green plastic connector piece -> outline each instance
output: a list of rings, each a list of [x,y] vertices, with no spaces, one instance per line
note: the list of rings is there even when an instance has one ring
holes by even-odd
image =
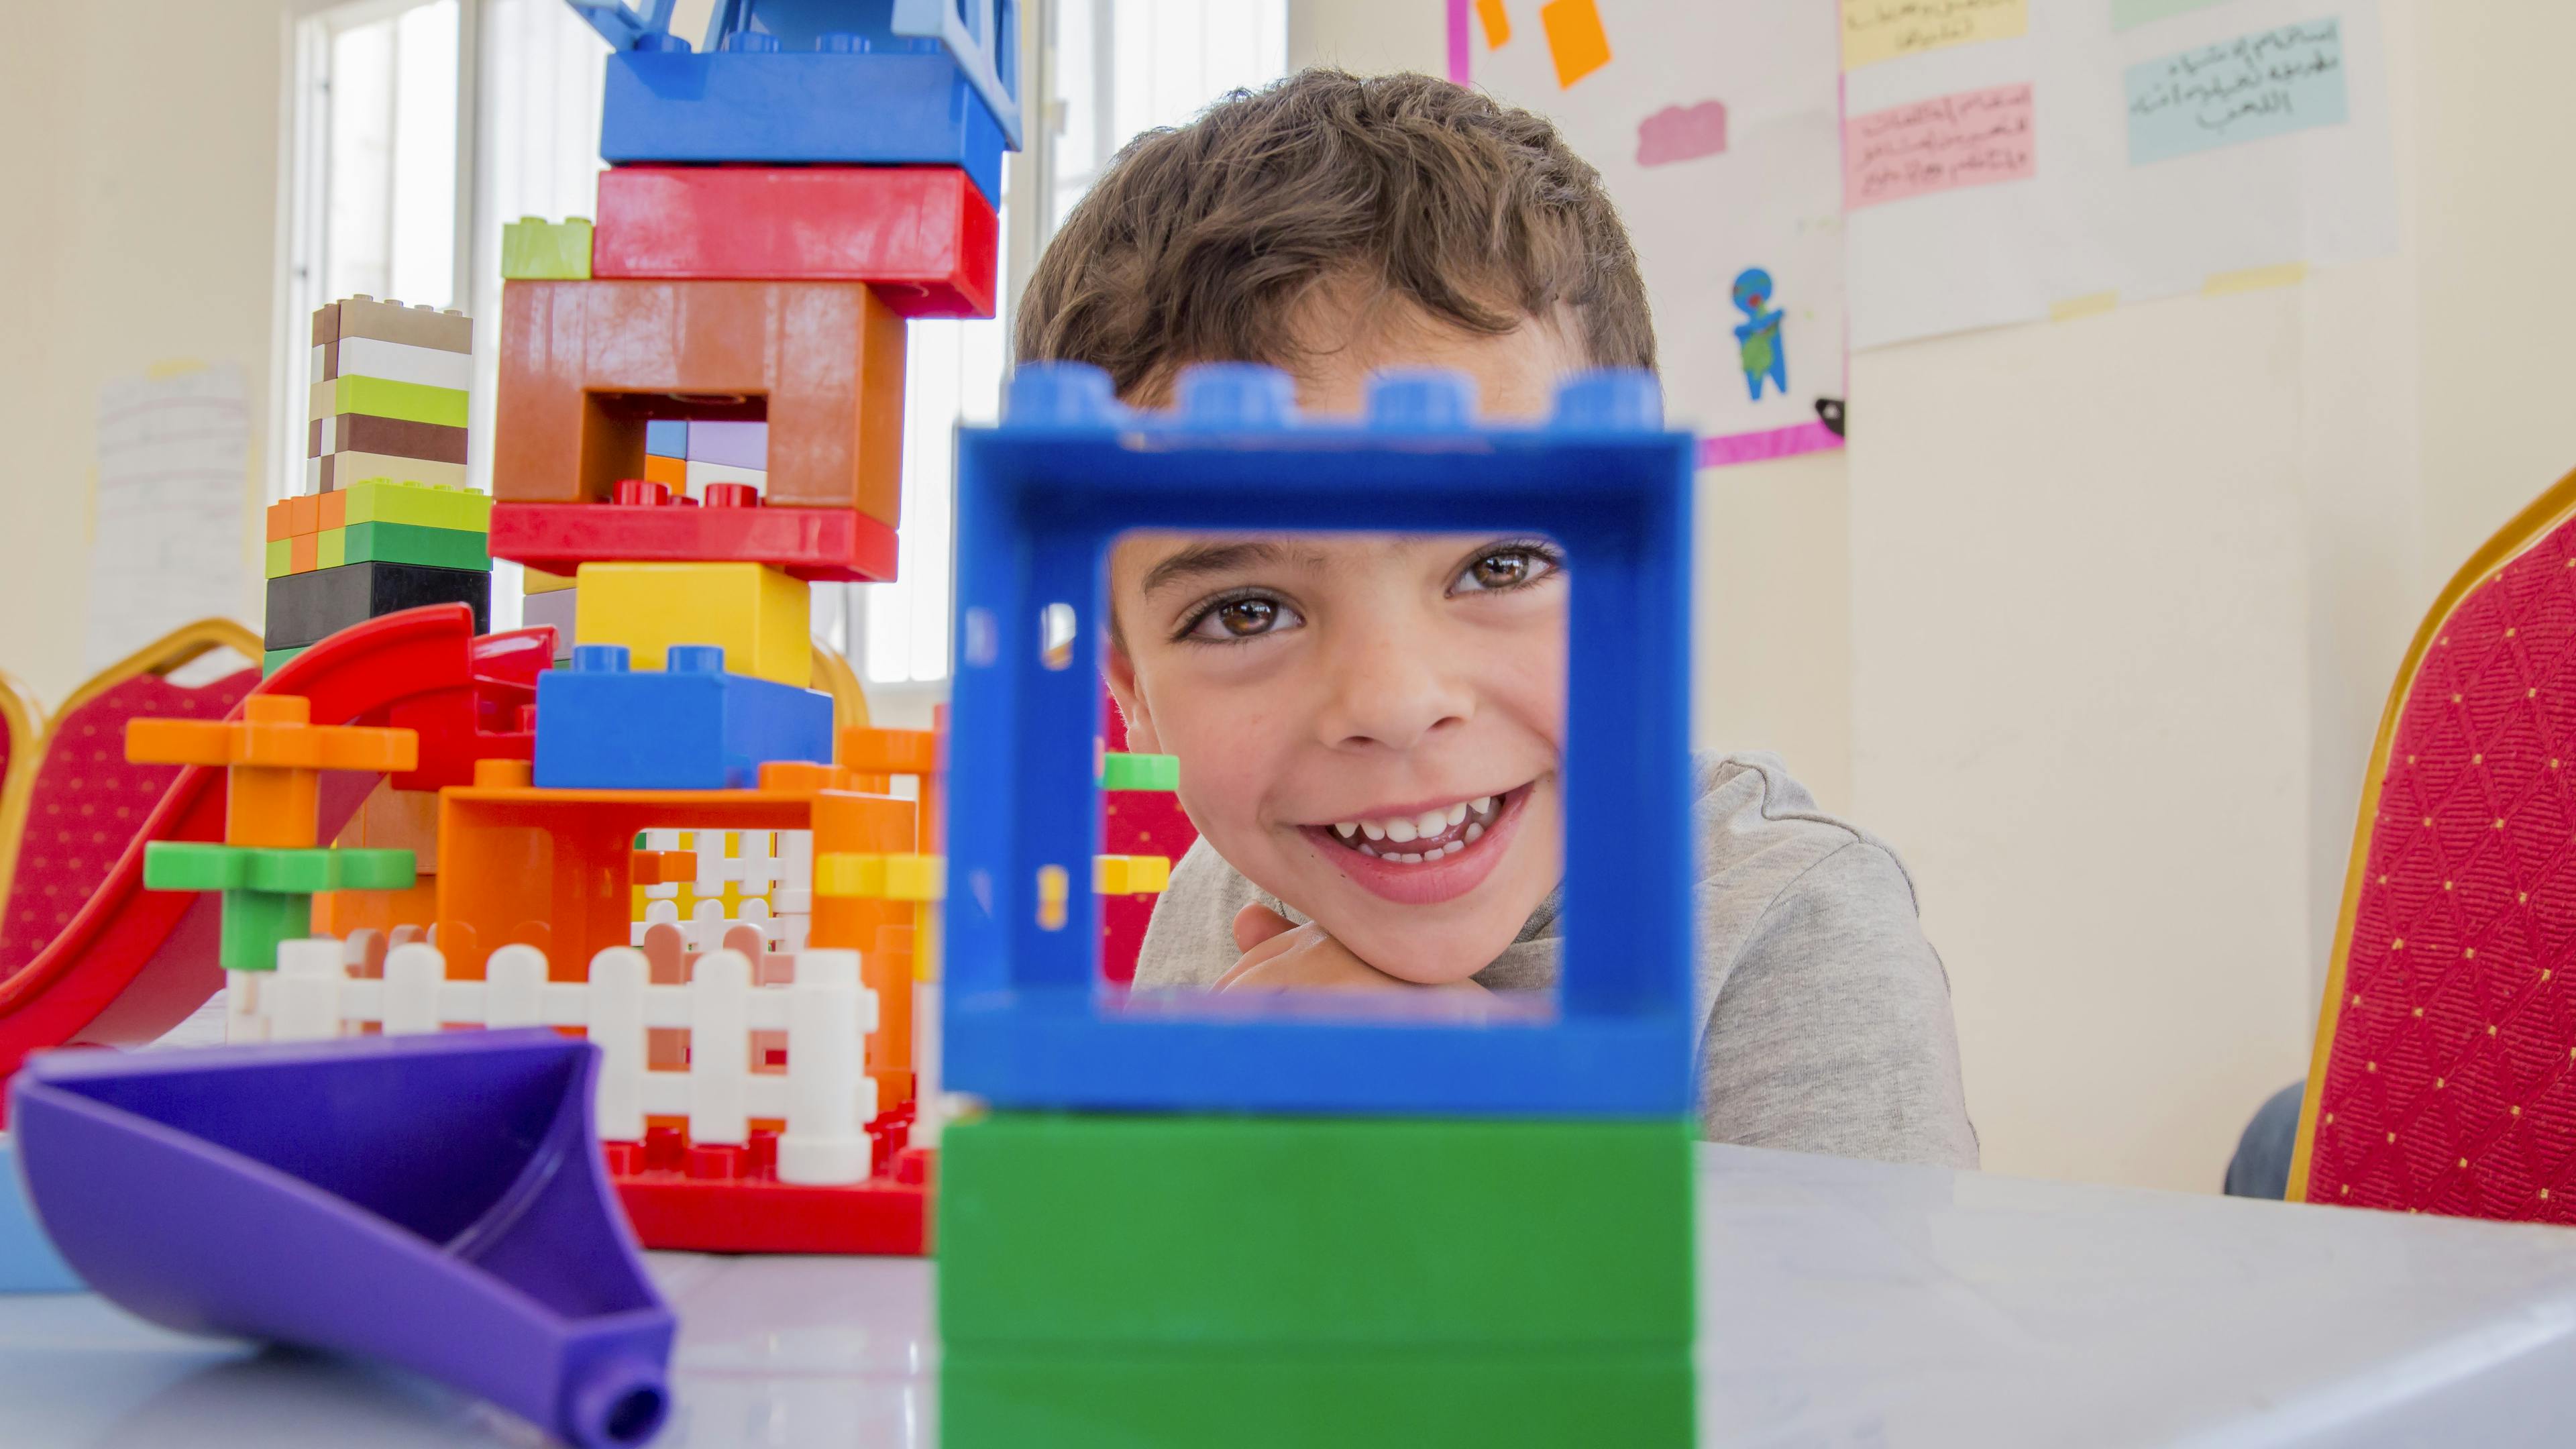
[[[261,666],[263,678],[275,673],[278,669],[298,655],[308,646],[298,646],[291,648],[268,650],[264,652]]]
[[[340,490],[344,495],[344,527],[373,522],[392,522],[439,529],[462,530],[488,534],[492,501],[490,495],[474,491],[371,477],[347,485]]]
[[[572,217],[555,224],[533,215],[504,225],[500,275],[505,279],[589,279],[592,274],[593,224],[588,218]]]
[[[1692,1123],[1684,1120],[1460,1120],[1089,1115],[1010,1112],[951,1126],[943,1136],[937,1232],[939,1319],[948,1346],[1025,1349],[1245,1346],[1417,1349],[1426,1346],[1562,1349],[1688,1345],[1693,1339]]]
[[[1399,1349],[1157,1348],[1147,1352],[942,1347],[940,1441],[948,1449],[1129,1449],[1142,1445],[1221,1445],[1233,1449],[1552,1449],[1575,1445],[1646,1449],[1688,1449],[1695,1441],[1694,1374],[1688,1346],[1484,1350],[1415,1345]],[[1278,1190],[1293,1198],[1299,1185],[1282,1183]]]
[[[1171,755],[1124,753],[1107,753],[1103,759],[1099,788],[1106,790],[1153,791],[1171,792],[1178,788],[1178,759]]]
[[[222,893],[219,962],[226,971],[274,971],[280,943],[305,937],[311,934],[310,895],[249,890],[227,890]]]
[[[376,890],[409,888],[415,882],[415,860],[412,851],[396,849],[275,848],[232,846],[214,842],[147,842],[144,863],[144,883],[147,889],[303,894],[335,890]]]
[[[327,397],[321,400],[317,415],[354,414],[460,428],[468,426],[468,390],[356,375],[345,375],[315,384],[316,389],[329,389]]]

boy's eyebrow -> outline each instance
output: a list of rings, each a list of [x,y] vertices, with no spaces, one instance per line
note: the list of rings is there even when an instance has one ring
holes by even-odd
[[[1233,542],[1190,545],[1157,563],[1146,575],[1141,591],[1148,595],[1203,575],[1231,572],[1258,564],[1278,564],[1290,560],[1289,551],[1274,541],[1248,540]]]

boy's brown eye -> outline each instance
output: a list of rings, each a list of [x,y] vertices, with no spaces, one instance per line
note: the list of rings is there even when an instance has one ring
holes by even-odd
[[[1485,556],[1473,566],[1479,585],[1489,589],[1508,588],[1522,583],[1529,577],[1531,560],[1528,555],[1517,553],[1498,553]]]
[[[1278,608],[1274,602],[1264,599],[1241,599],[1219,606],[1213,615],[1228,634],[1238,637],[1248,637],[1264,633],[1277,622]]]

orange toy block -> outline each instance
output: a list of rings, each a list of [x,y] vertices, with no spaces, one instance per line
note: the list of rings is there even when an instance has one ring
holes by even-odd
[[[698,854],[693,851],[635,851],[630,858],[630,884],[634,886],[651,886],[695,883],[698,870]]]
[[[904,322],[863,282],[589,279],[506,282],[492,491],[503,502],[606,501],[620,480],[645,477],[647,419],[765,420],[768,426],[767,504],[854,508],[890,526],[898,522],[905,343]]]
[[[914,906],[905,902],[827,896],[814,895],[807,939],[812,947],[860,950],[862,984],[878,993],[879,1031],[869,1038],[866,1065],[870,1072],[908,1072],[913,1068],[911,934]],[[916,803],[887,796],[826,791],[815,796],[812,818],[815,857],[836,853],[903,854],[911,852],[919,835]],[[900,932],[904,948],[898,964],[884,950],[889,932]]]
[[[309,701],[297,695],[253,695],[245,698],[242,718],[223,721],[140,719],[128,721],[126,751],[129,762],[215,766],[227,768],[225,844],[307,849],[317,844],[318,771],[355,770],[395,773],[417,768],[417,734],[409,729],[311,725]]]
[[[838,763],[851,770],[877,774],[929,775],[938,769],[936,732],[861,726],[840,732]]]
[[[687,494],[687,465],[685,459],[646,455],[642,476],[647,480],[664,484],[676,497]]]

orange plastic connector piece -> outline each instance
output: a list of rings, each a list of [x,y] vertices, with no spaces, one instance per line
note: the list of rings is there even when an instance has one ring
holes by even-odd
[[[227,767],[226,844],[280,848],[309,848],[317,844],[318,773],[326,769],[395,773],[417,769],[418,739],[411,729],[311,725],[309,701],[300,696],[255,694],[245,698],[242,718],[222,721],[138,719],[127,722],[126,755],[130,762]]]
[[[492,493],[504,502],[608,501],[620,480],[649,478],[644,441],[649,416],[766,421],[769,436],[765,496],[768,505],[854,508],[890,526],[899,522],[906,323],[865,282],[589,279],[510,281],[505,288]]]

